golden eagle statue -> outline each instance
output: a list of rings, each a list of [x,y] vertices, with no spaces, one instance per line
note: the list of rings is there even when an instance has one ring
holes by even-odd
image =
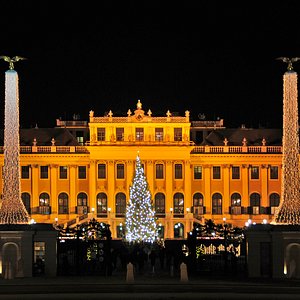
[[[289,58],[287,57],[278,57],[277,60],[281,60],[286,63],[288,64],[288,68],[287,66],[288,71],[292,71],[293,69],[292,63],[294,62],[298,62],[296,61],[300,60],[300,57]]]
[[[0,59],[4,59],[3,60],[8,62],[9,64],[9,69],[12,70],[14,69],[14,63],[20,60],[26,60],[26,58],[19,56],[15,56],[11,58],[7,56],[0,56]]]

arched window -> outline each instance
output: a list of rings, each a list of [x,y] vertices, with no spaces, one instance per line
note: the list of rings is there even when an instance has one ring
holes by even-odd
[[[68,195],[65,193],[60,193],[58,197],[58,214],[68,214],[69,212],[68,204],[69,200],[68,199]]]
[[[274,214],[275,213],[275,209],[279,206],[280,202],[280,195],[277,193],[271,193],[269,197],[269,202],[270,206],[271,214]]]
[[[219,193],[214,193],[212,197],[212,214],[222,214],[222,195]]]
[[[155,196],[155,210],[156,214],[165,214],[165,195],[162,193],[157,193]]]
[[[174,195],[173,202],[174,214],[184,214],[184,197],[182,193],[177,193]]]
[[[250,196],[250,209],[252,210],[252,214],[256,214],[255,215],[260,213],[260,198],[261,198],[259,193],[252,193]],[[251,215],[251,210],[250,213]]]
[[[204,210],[204,198],[202,194],[200,193],[195,193],[193,196],[193,213],[197,215],[203,215],[205,213]]]
[[[26,192],[25,192],[21,194],[21,198],[26,209],[29,215],[31,213],[30,202],[30,194]]]
[[[184,238],[184,225],[181,223],[176,223],[174,226],[174,238]]]
[[[51,213],[50,202],[50,197],[48,193],[41,193],[39,197],[39,214],[49,214]]]
[[[125,194],[120,192],[116,194],[116,214],[118,215],[122,215],[123,217],[126,211],[126,196]]]
[[[87,194],[82,192],[77,195],[77,205],[76,210],[77,208],[77,214],[87,214],[88,212],[88,207]]]
[[[97,214],[107,214],[107,195],[104,193],[102,192],[97,194]]]
[[[241,214],[241,195],[238,193],[233,193],[231,196],[231,214]]]

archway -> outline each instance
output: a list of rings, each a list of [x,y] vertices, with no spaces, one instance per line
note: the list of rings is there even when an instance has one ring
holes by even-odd
[[[15,243],[11,242],[8,242],[3,245],[2,250],[2,268],[4,276],[6,275],[8,271],[10,271],[10,275],[13,279],[16,276],[19,268],[18,263],[20,256],[19,250],[19,246]],[[10,268],[10,270],[7,269]]]
[[[300,278],[300,254],[299,256],[300,250],[300,244],[296,243],[291,243],[286,247],[285,258],[285,262],[287,277],[290,278]]]

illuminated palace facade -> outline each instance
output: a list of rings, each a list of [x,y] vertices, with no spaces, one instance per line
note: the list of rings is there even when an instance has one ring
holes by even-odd
[[[95,116],[92,110],[89,114],[89,121],[74,120],[70,121],[57,120],[56,128],[42,128],[20,129],[20,154],[22,199],[32,219],[39,223],[61,223],[72,226],[93,218],[110,225],[113,239],[122,238],[124,231],[126,204],[129,198],[129,190],[134,174],[136,157],[139,153],[148,182],[161,234],[165,239],[186,238],[188,232],[192,230],[194,222],[202,222],[206,219],[212,219],[217,223],[227,222],[237,226],[244,226],[249,219],[253,222],[259,223],[272,220],[274,212],[280,201],[281,183],[282,148],[281,143],[282,131],[278,129],[228,129],[223,126],[223,120],[211,121],[190,121],[189,110],[182,116],[177,116],[167,111],[165,116],[153,116],[150,109],[146,112],[142,109],[142,104],[139,100],[133,113],[129,109],[126,116],[115,116],[111,111],[103,117]],[[3,150],[0,163],[3,167]]]

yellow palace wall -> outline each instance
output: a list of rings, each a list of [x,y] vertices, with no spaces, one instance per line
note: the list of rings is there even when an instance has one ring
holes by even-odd
[[[37,146],[27,147],[23,152],[21,146],[20,162],[21,166],[29,166],[29,179],[21,178],[21,187],[22,193],[27,193],[30,198],[30,215],[36,222],[74,224],[95,217],[98,221],[110,224],[113,238],[117,238],[117,227],[124,223],[124,216],[116,215],[116,204],[115,197],[120,192],[126,194],[126,202],[129,198],[129,188],[133,179],[136,156],[138,152],[143,163],[150,191],[153,199],[157,193],[163,193],[165,197],[165,213],[158,216],[157,223],[164,227],[164,238],[174,238],[174,228],[177,223],[182,223],[184,230],[182,237],[186,237],[193,227],[193,222],[201,222],[205,219],[212,219],[217,223],[223,222],[223,218],[236,226],[244,226],[246,221],[261,222],[265,219],[269,222],[273,219],[271,213],[250,214],[245,211],[239,214],[232,214],[230,210],[232,194],[237,193],[241,194],[241,207],[250,207],[249,197],[253,193],[258,193],[261,197],[260,206],[269,208],[269,197],[273,192],[280,195],[281,185],[281,147],[250,146],[233,147],[227,146],[196,146],[189,140],[190,129],[189,112],[185,112],[185,117],[172,117],[168,111],[165,117],[153,118],[150,109],[146,116],[139,102],[135,113],[128,112],[128,117],[113,117],[111,112],[107,117],[95,117],[91,110],[89,126],[90,139],[85,146],[77,147],[52,146],[46,147]],[[97,207],[96,198],[99,193],[105,193],[107,197],[107,214],[97,215]],[[182,193],[184,197],[184,208],[182,214],[178,215],[173,212],[174,203],[173,198],[176,193]],[[193,210],[193,198],[196,193],[202,193],[205,212],[198,214]],[[84,192],[87,196],[87,209],[86,214],[77,213],[77,195]],[[213,214],[212,207],[212,196],[215,192],[222,195],[221,214]],[[49,194],[50,209],[48,214],[40,213],[40,196],[43,192]],[[60,193],[66,193],[68,197],[68,206],[67,213],[58,213],[58,197]],[[116,164],[124,164],[124,179],[116,179]],[[164,169],[163,179],[156,179],[155,164],[162,164]],[[174,179],[175,164],[182,164],[182,179]],[[106,165],[106,174],[104,179],[98,179],[98,164]],[[252,165],[259,167],[259,179],[250,179]],[[78,166],[86,166],[86,179],[78,179]],[[278,166],[278,179],[270,179],[270,166]],[[124,139],[120,141],[116,140],[116,128],[124,127]],[[194,166],[200,166],[202,170],[202,179],[194,179]],[[59,179],[59,169],[61,165],[67,168],[67,179]],[[232,166],[240,168],[240,179],[232,179]],[[155,137],[155,128],[163,128],[163,136],[162,140],[157,141]],[[41,166],[48,166],[49,171],[47,179],[41,179]],[[213,179],[213,170],[215,166],[220,167],[220,179]],[[144,128],[142,140],[136,140],[136,128]],[[175,140],[174,133],[175,128],[182,128],[181,140]],[[99,141],[98,128],[105,128],[105,137]],[[3,167],[3,153],[0,162]],[[0,183],[2,189],[2,179]]]
[[[112,209],[105,218],[101,218],[97,220],[110,224],[113,236],[116,237],[116,226],[124,223],[124,218],[116,217],[115,206],[115,195],[119,192],[125,192],[127,201],[129,197],[129,187],[132,181],[136,156],[138,151],[145,168],[145,172],[152,197],[158,192],[165,193],[165,217],[157,219],[165,228],[165,238],[173,238],[173,229],[176,222],[181,222],[184,226],[186,234],[191,230],[194,221],[199,221],[192,212],[193,198],[194,193],[202,193],[204,197],[204,205],[207,211],[202,217],[206,219],[213,219],[217,223],[222,222],[225,217],[228,222],[242,227],[249,218],[256,222],[262,222],[263,218],[272,221],[272,215],[261,214],[255,215],[244,214],[234,215],[229,213],[230,197],[233,193],[241,194],[242,206],[250,206],[249,197],[251,193],[256,192],[261,195],[261,206],[269,207],[269,195],[275,192],[280,194],[281,177],[275,180],[270,180],[269,165],[281,166],[281,154],[213,154],[209,153],[191,154],[193,146],[138,146],[109,146],[87,146],[89,154],[61,153],[33,154],[27,155],[21,154],[20,159],[21,166],[30,166],[30,179],[21,179],[21,190],[30,194],[31,200],[32,218],[37,222],[53,223],[57,217],[59,223],[65,223],[79,216],[75,213],[77,204],[77,195],[83,192],[87,194],[89,211],[96,208],[96,195],[101,192],[107,193],[107,207]],[[51,214],[47,215],[34,213],[35,208],[39,206],[39,195],[45,192],[50,195]],[[181,192],[184,196],[184,217],[175,217],[171,210],[173,206],[173,195],[177,192]],[[69,214],[58,214],[58,196],[62,191],[69,195]],[[212,194],[218,192],[223,196],[222,215],[212,215]],[[166,169],[164,179],[155,179],[155,163],[162,163]],[[100,162],[107,165],[107,179],[97,179],[97,166]],[[183,179],[174,180],[174,163],[183,163]],[[116,179],[116,163],[125,163],[125,179]],[[258,180],[250,180],[250,169],[252,165],[260,166],[260,175]],[[201,166],[203,171],[202,179],[193,179],[193,166]],[[239,166],[241,171],[240,179],[231,179],[231,166]],[[40,179],[40,166],[49,166],[49,179]],[[78,179],[78,166],[87,166],[87,179]],[[221,166],[221,179],[212,179],[212,166]],[[67,179],[59,179],[59,166],[67,166],[68,174]]]

